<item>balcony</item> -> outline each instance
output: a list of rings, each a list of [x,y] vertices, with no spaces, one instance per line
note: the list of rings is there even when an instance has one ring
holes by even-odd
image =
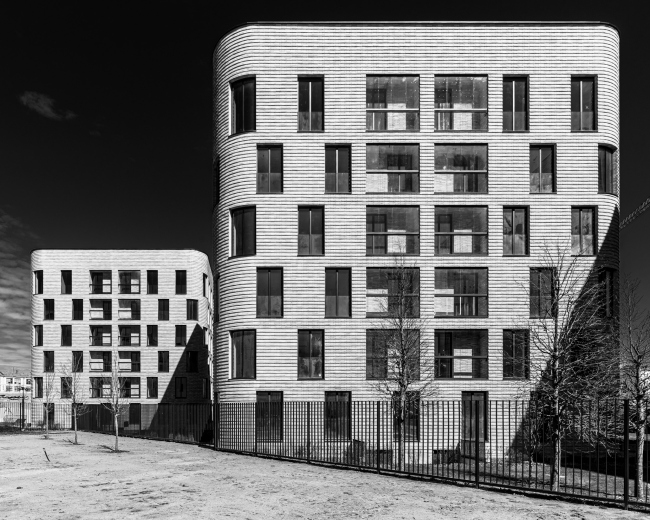
[[[140,294],[141,289],[140,280],[135,280],[128,283],[119,283],[118,285],[120,294]]]
[[[103,333],[101,334],[89,335],[89,346],[112,346],[112,333]]]

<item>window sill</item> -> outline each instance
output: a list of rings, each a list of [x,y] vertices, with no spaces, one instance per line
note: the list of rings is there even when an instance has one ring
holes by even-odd
[[[323,257],[326,255],[323,253],[319,254],[297,254],[297,257],[305,258],[306,257]]]
[[[276,191],[270,192],[272,191],[264,192],[256,191],[256,194],[265,195],[282,195],[283,193],[283,191]]]
[[[530,130],[529,129],[523,130],[504,130],[506,129],[502,130],[502,133],[509,134],[525,134],[530,133]]]
[[[586,134],[593,133],[597,133],[598,131],[598,129],[590,130],[576,130],[572,129],[571,132],[572,133],[588,133]]]
[[[256,318],[259,319],[281,319],[285,317],[283,316],[264,316],[256,315]]]
[[[486,381],[490,379],[489,376],[487,377],[435,377],[434,379],[437,381],[456,381],[463,380],[468,381],[477,380]]]
[[[557,194],[557,191],[554,191],[550,192],[529,192],[530,195],[553,195]]]
[[[408,192],[368,192],[368,191],[364,193],[367,195],[418,195],[422,192],[418,191]]]
[[[298,377],[297,380],[300,381],[322,381],[326,378],[323,377],[317,378],[302,378]]]
[[[395,253],[383,254],[367,254],[366,252],[366,257],[379,257],[377,258],[385,257],[397,257],[401,256],[414,257],[418,257],[420,256],[419,252],[418,254]]]
[[[379,134],[392,133],[419,133],[420,129],[414,130],[416,129],[398,130],[372,130],[366,129],[366,133],[375,133]]]
[[[435,320],[436,319],[485,319],[489,317],[488,315],[484,315],[464,316],[442,316],[434,315]]]
[[[435,133],[488,133],[489,131],[488,129],[480,130],[468,130],[462,129],[464,130],[443,129],[444,130],[435,129]]]
[[[350,319],[353,317],[351,316],[325,316],[324,319]]]
[[[352,193],[351,191],[339,192],[329,191],[331,192],[325,191],[324,194],[327,195],[351,195]]]
[[[459,195],[463,196],[468,195],[486,195],[490,193],[488,191],[484,192],[441,192],[443,191],[435,192],[434,190],[434,195]]]
[[[228,261],[229,260],[237,258],[243,258],[256,256],[256,254],[248,254],[246,255],[233,255],[228,257]]]
[[[528,254],[522,254],[518,255],[512,254],[503,254],[502,256],[505,258],[512,258],[510,257],[519,258],[525,258],[530,256],[529,252]]]
[[[325,132],[324,128],[323,130],[297,130],[297,133],[306,134],[311,134],[315,133],[316,134],[320,134],[325,133]]]
[[[243,131],[234,133],[230,133],[227,138],[229,139],[237,136],[254,133],[257,131],[255,130],[247,130]]]
[[[490,255],[487,253],[474,254],[472,253],[464,253],[444,254],[436,253],[435,257],[436,256],[441,257],[487,257]]]

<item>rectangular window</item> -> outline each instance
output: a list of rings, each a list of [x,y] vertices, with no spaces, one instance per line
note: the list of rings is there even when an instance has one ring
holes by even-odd
[[[388,378],[388,369],[391,364],[391,370],[399,370],[394,375],[405,374],[411,381],[420,380],[420,331],[416,329],[405,329],[401,332],[397,329],[367,329],[366,334],[366,380],[379,380]],[[400,341],[400,334],[404,347],[389,350],[391,344]],[[404,363],[404,367],[400,369],[399,364]]]
[[[119,346],[140,346],[140,326],[119,326]]]
[[[187,342],[187,325],[175,325],[175,346],[186,346]]]
[[[503,330],[503,379],[529,379],[529,330]]]
[[[120,299],[118,302],[118,319],[123,320],[140,320],[140,300],[129,299],[127,300]]]
[[[366,206],[366,254],[370,256],[395,254],[400,255],[419,255],[420,237],[419,207],[395,206]]]
[[[175,377],[175,398],[180,399],[187,398],[187,377]]]
[[[90,346],[111,346],[112,342],[112,334],[110,325],[103,326],[90,326]]]
[[[128,398],[140,398],[140,378],[128,377],[120,377],[119,380],[120,389],[120,393],[121,397]]]
[[[392,269],[388,268],[367,268],[367,278],[366,297],[367,317],[388,317],[392,316],[419,317],[420,304],[420,277],[419,268]]]
[[[231,211],[231,217],[232,227],[231,232],[232,248],[231,255],[234,256],[256,255],[256,207],[247,207],[236,209]]]
[[[147,325],[147,345],[150,346],[158,346],[158,326],[156,325]]]
[[[437,317],[488,317],[488,268],[435,268],[435,313]]]
[[[169,320],[169,299],[159,299],[158,302],[158,321],[165,321]]]
[[[488,440],[488,392],[461,392],[463,415],[463,422],[462,439],[465,441],[474,441],[478,438],[479,442],[483,442]],[[468,453],[471,448],[467,447]]]
[[[528,227],[528,208],[522,207],[517,208],[513,207],[504,207],[503,212],[503,255],[529,255],[528,242]]]
[[[158,270],[147,270],[147,294],[158,294]]]
[[[119,370],[123,372],[140,372],[141,363],[140,362],[140,352],[125,352],[121,351],[119,354]]]
[[[72,318],[74,320],[83,320],[83,299],[73,299],[72,302],[73,309]]]
[[[43,270],[38,270],[33,272],[33,294],[43,294]]]
[[[487,207],[459,206],[451,207],[435,206],[435,255],[488,255],[488,230],[487,226],[488,216],[488,211]]]
[[[329,268],[325,270],[325,317],[347,318],[351,317],[351,269]]]
[[[325,193],[351,193],[351,182],[350,178],[351,168],[351,149],[349,145],[334,145],[325,147]]]
[[[208,277],[204,272],[202,279],[203,283],[202,284],[202,296],[204,297],[208,296],[207,295]]]
[[[45,299],[43,300],[44,304],[44,320],[54,320],[55,318],[55,303],[54,299]]]
[[[210,388],[209,379],[207,378],[202,378],[202,399],[206,399],[210,398]]]
[[[187,294],[187,274],[186,270],[177,270],[175,273],[175,294],[181,295],[183,294]]]
[[[595,222],[595,208],[572,207],[571,212],[571,220],[572,230],[571,243],[572,255],[595,255],[595,247],[597,242],[596,237]]]
[[[257,318],[283,317],[283,272],[282,268],[257,268]]]
[[[91,391],[90,398],[105,398],[111,396],[111,387],[110,382],[107,378],[99,377],[90,377]]]
[[[119,294],[140,294],[140,271],[118,271],[119,281]]]
[[[325,393],[324,420],[324,426],[325,440],[332,441],[345,441],[351,439],[351,426],[352,422],[351,417],[352,408],[351,397],[351,392],[327,391]]]
[[[158,378],[156,377],[147,377],[147,398],[158,398]]]
[[[555,169],[554,146],[530,146],[530,193],[552,193],[556,191],[555,184]]]
[[[43,378],[41,377],[35,377],[34,380],[34,398],[43,398]]]
[[[282,193],[283,189],[283,151],[282,146],[278,146],[258,145],[257,152],[257,193]]]
[[[324,254],[324,207],[298,207],[298,256],[320,255]]]
[[[298,79],[298,131],[324,131],[324,79],[321,77],[303,77]]]
[[[437,144],[435,148],[435,166],[434,189],[436,193],[488,193],[488,145],[447,145]]]
[[[599,193],[609,193],[611,194],[615,193],[614,188],[614,161],[615,151],[609,147],[603,146],[599,146],[598,150],[599,154],[598,173],[598,189]]]
[[[488,81],[486,76],[435,76],[435,85],[436,131],[455,131],[487,131],[488,127],[488,88]]]
[[[324,359],[323,330],[298,330],[298,379],[322,379],[324,376]]]
[[[61,270],[61,294],[72,294],[72,271],[68,270]]]
[[[61,399],[70,399],[72,396],[72,377],[61,377]]]
[[[54,351],[45,351],[43,352],[44,358],[43,371],[46,372],[54,372]]]
[[[188,299],[186,303],[187,316],[187,320],[197,321],[199,312],[198,307],[198,300],[192,299]]]
[[[420,91],[419,76],[366,76],[366,131],[420,131]]]
[[[530,288],[529,292],[530,298],[530,318],[548,318],[553,317],[556,313],[554,298],[554,273],[552,268],[530,268]]]
[[[111,271],[90,271],[90,294],[110,294],[112,291],[112,286]]]
[[[256,131],[256,82],[254,77],[252,78],[247,78],[231,83],[231,134],[235,134],[243,132]]]
[[[61,346],[72,346],[72,326],[70,325],[61,325]]]
[[[90,300],[90,312],[89,310],[91,320],[112,320],[112,300]]]
[[[281,442],[283,430],[283,392],[263,392],[257,391],[256,414],[256,441],[261,442]]]
[[[198,351],[186,351],[185,355],[186,357],[186,372],[191,373],[198,372]]]
[[[616,297],[615,286],[615,270],[611,268],[602,268],[599,274],[599,282],[601,286],[603,314],[608,318],[612,317],[614,313]]]
[[[503,131],[518,132],[528,130],[528,79],[525,77],[504,77],[503,82]]]
[[[72,372],[83,372],[83,351],[73,351],[72,354]]]
[[[158,372],[169,372],[169,351],[159,351],[158,354]]]
[[[595,77],[571,77],[571,131],[591,131],[596,130],[596,81]]]
[[[246,330],[242,331],[232,331],[231,336],[232,347],[231,362],[232,367],[231,376],[234,379],[255,379],[256,375],[256,334],[255,330]]]
[[[465,378],[488,379],[488,330],[435,330],[435,378]]]
[[[35,325],[34,328],[34,346],[43,346],[43,326],[41,325]]]
[[[393,392],[392,396],[393,418],[393,434],[394,440],[398,440],[402,434],[400,431],[401,414],[402,406],[405,406],[403,417],[403,431],[404,441],[419,442],[420,424],[420,392],[416,391],[407,391],[404,404],[401,403],[399,392]]]
[[[383,145],[366,145],[366,193],[419,193],[419,145]]]

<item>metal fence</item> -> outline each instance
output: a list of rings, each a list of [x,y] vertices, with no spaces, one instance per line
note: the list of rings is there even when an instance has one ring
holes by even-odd
[[[0,429],[9,430],[64,430],[72,428],[72,417],[70,404],[62,403],[50,403],[47,406],[40,401],[22,400],[12,400],[10,401],[0,401]]]

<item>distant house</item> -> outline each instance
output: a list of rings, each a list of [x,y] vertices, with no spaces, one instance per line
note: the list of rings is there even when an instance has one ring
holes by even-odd
[[[31,398],[32,378],[28,371],[18,369],[14,367],[2,367],[0,370],[0,399],[10,399],[22,397],[22,392],[24,388],[26,398]]]

